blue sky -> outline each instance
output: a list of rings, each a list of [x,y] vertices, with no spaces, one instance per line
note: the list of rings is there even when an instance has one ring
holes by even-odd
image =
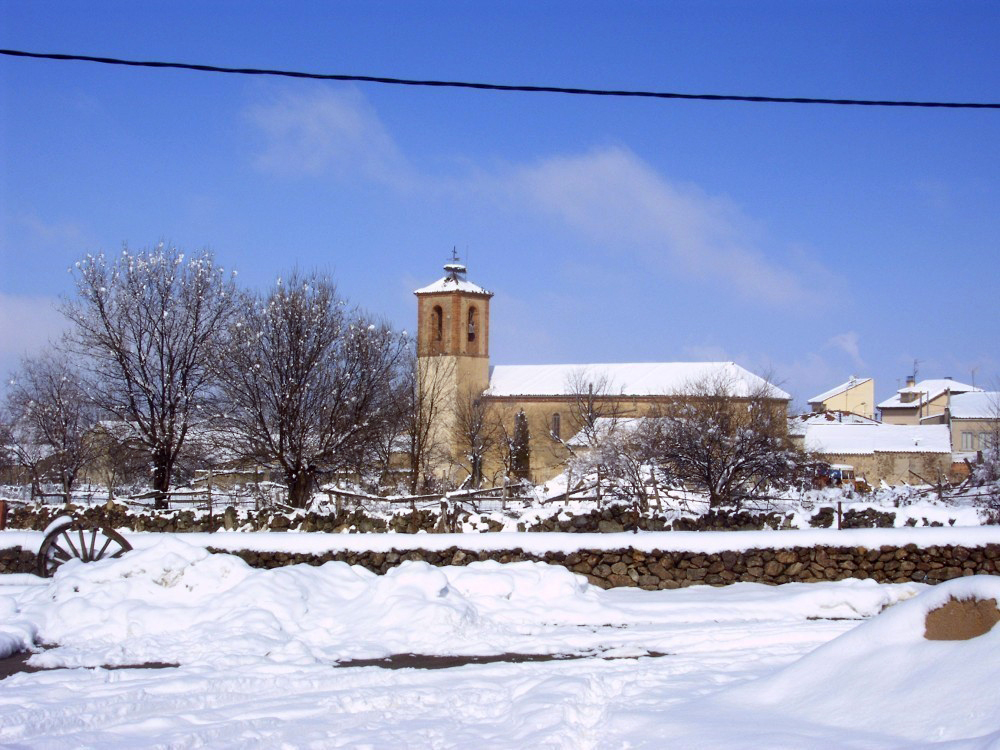
[[[997,254],[1000,225],[1000,111],[860,108],[612,99],[309,82],[0,58],[0,369],[8,370],[61,326],[51,302],[71,290],[67,267],[85,253],[147,247],[163,239],[193,251],[207,247],[248,286],[264,286],[291,266],[329,270],[346,297],[405,329],[415,325],[413,289],[435,279],[454,245],[469,262],[471,279],[493,290],[491,360],[503,364],[732,359],[758,372],[770,369],[799,402],[854,375],[874,376],[879,400],[891,394],[919,359],[919,375],[991,383],[1000,373]],[[1000,102],[1000,5],[994,2],[351,2],[0,2],[0,46],[26,50],[401,77],[734,94]]]

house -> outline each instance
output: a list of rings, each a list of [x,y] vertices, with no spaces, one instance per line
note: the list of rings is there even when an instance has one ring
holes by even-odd
[[[850,411],[828,410],[822,412],[797,415],[788,418],[788,434],[793,446],[801,450],[805,450],[805,442],[806,434],[810,426],[817,424],[877,425],[881,423],[873,419]]]
[[[835,411],[853,413],[870,418],[874,417],[874,380],[870,378],[858,378],[852,375],[849,380],[808,400],[808,404],[811,410],[817,413],[829,411]]]
[[[976,391],[957,394],[952,397],[946,421],[950,426],[952,445],[957,459],[966,458],[973,460],[977,458],[973,454],[987,451],[996,444],[1000,433],[1000,392]]]
[[[831,464],[846,464],[854,467],[856,476],[874,484],[884,481],[888,484],[931,484],[947,479],[952,468],[952,455],[949,428],[945,425],[898,425],[873,422],[866,424],[818,420],[804,424],[803,448]]]
[[[429,397],[432,390],[447,407],[437,410],[431,440],[438,455],[433,473],[460,482],[463,447],[454,436],[465,404],[473,401],[490,407],[500,418],[511,435],[516,414],[528,430],[529,464],[523,473],[534,482],[542,482],[560,473],[569,454],[565,444],[581,427],[572,421],[582,399],[592,404],[597,412],[628,418],[645,416],[664,402],[696,398],[699,386],[723,383],[735,401],[762,394],[785,418],[790,395],[733,362],[693,362],[523,365],[489,365],[490,300],[493,293],[466,279],[466,267],[456,260],[444,266],[447,276],[415,291],[418,309],[417,332],[418,378],[420,391]]]
[[[923,423],[938,423],[944,421],[952,398],[958,394],[983,390],[974,386],[961,383],[950,378],[922,380],[918,384],[913,377],[908,377],[905,387],[900,389],[894,396],[878,404],[884,422],[889,424],[908,425],[917,425]]]

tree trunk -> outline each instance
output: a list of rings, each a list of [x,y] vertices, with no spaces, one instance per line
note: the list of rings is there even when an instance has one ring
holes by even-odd
[[[168,506],[167,494],[169,490],[172,466],[172,463],[168,454],[163,450],[158,450],[153,457],[154,466],[153,469],[153,490],[157,493],[155,497],[154,504],[154,509],[166,509]]]
[[[64,471],[62,473],[61,480],[64,502],[68,504],[72,501],[71,491],[73,483],[73,477]]]
[[[307,469],[302,469],[295,472],[288,472],[286,475],[288,483],[289,493],[288,502],[294,508],[305,508],[311,498],[314,478],[311,472]]]

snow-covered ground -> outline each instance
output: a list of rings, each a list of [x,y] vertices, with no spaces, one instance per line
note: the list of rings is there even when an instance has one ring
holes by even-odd
[[[381,577],[343,563],[255,571],[233,556],[213,555],[176,537],[163,536],[120,559],[90,564],[67,563],[50,582],[27,576],[0,576],[0,655],[42,642],[59,645],[34,656],[31,663],[57,670],[13,675],[0,683],[0,745],[17,747],[418,748],[913,748],[1000,748],[1000,628],[970,641],[926,641],[924,615],[952,597],[1000,598],[1000,577],[971,577],[939,585],[881,585],[859,580],[773,587],[749,584],[655,592],[595,589],[565,569],[534,563],[435,568],[411,561]],[[336,666],[337,662],[405,653],[440,655],[554,654],[586,657],[542,662],[476,664],[436,670]],[[177,668],[110,670],[98,666],[148,662],[173,662]]]

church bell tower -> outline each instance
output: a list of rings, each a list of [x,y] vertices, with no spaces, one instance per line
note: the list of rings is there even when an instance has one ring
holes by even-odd
[[[431,440],[440,455],[451,455],[455,449],[454,429],[456,409],[460,400],[476,397],[489,387],[489,304],[493,293],[466,279],[467,269],[453,252],[453,257],[444,267],[446,275],[434,283],[413,291],[417,298],[417,338],[418,382],[423,402],[433,401],[435,414],[431,430]]]

